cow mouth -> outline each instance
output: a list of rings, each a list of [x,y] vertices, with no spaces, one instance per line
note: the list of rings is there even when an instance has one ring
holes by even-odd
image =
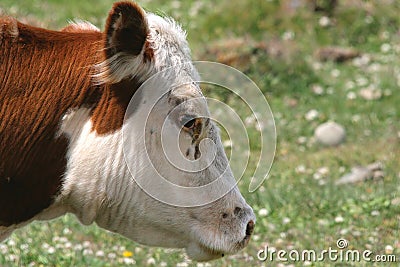
[[[190,258],[198,262],[214,260],[225,256],[228,255],[234,254],[241,250],[248,245],[251,235],[246,232],[245,236],[241,241],[237,242],[227,251],[217,249],[206,246],[200,243],[196,243],[196,244],[193,248],[193,246],[186,248],[187,253]]]
[[[205,246],[201,244],[197,244],[198,246],[198,250],[194,253],[187,249],[188,256],[192,259],[199,262],[213,260],[224,257],[224,256],[234,254],[236,253],[245,247],[246,247],[249,242],[250,238],[250,237],[246,236],[242,241],[236,243],[230,251],[224,251],[208,247]]]
[[[189,257],[190,258],[196,261],[207,261],[217,259],[225,256],[226,255],[234,254],[238,252],[248,245],[249,242],[254,231],[255,222],[251,219],[246,226],[244,237],[235,242],[228,242],[231,244],[225,244],[222,248],[220,243],[219,246],[213,246],[212,243],[206,244],[203,243],[201,238],[194,242],[190,243],[188,247],[186,247],[186,251]]]
[[[194,246],[192,246],[186,249],[188,256],[192,259],[199,262],[214,260],[223,257],[228,254],[229,253],[227,253],[223,251],[211,248],[199,243],[198,243]],[[192,248],[195,247],[195,249]]]

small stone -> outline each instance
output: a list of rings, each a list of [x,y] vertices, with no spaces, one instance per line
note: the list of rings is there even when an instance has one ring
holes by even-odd
[[[336,185],[347,184],[352,183],[356,183],[371,179],[373,177],[373,173],[368,169],[364,167],[361,166],[357,166],[352,168],[351,173],[346,174],[340,178],[340,179],[335,182]]]
[[[350,173],[348,173],[343,176],[338,180],[334,183],[337,185],[355,183],[361,182],[369,180],[381,180],[384,178],[383,165],[381,162],[375,162],[365,166],[356,166],[352,168]],[[376,216],[378,215],[374,215],[372,216]]]
[[[328,146],[336,146],[344,142],[346,135],[344,127],[334,122],[327,122],[318,126],[315,131],[314,135],[317,141],[322,144]]]
[[[321,61],[325,61],[344,62],[349,60],[354,59],[360,56],[359,52],[351,48],[341,47],[334,47],[330,46],[328,47],[323,47],[316,50],[315,55],[316,58]],[[333,74],[333,77],[338,77],[340,73],[338,70],[334,70],[332,74]]]
[[[398,197],[393,199],[392,198],[391,204],[395,206],[399,206],[400,204],[400,197]]]

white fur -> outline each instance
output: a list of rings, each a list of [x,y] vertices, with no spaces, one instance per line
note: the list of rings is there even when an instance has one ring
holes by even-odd
[[[166,18],[162,18],[149,12],[146,17],[149,28],[149,34],[147,38],[150,47],[153,51],[155,57],[153,61],[144,61],[144,57],[145,47],[143,47],[141,53],[136,56],[124,53],[118,53],[103,62],[100,63],[95,66],[96,74],[92,75],[96,84],[111,83],[116,83],[126,78],[136,79],[140,82],[144,82],[154,74],[172,66],[180,66],[190,61],[190,50],[186,38],[186,34],[173,19]],[[191,72],[196,71],[192,68]]]

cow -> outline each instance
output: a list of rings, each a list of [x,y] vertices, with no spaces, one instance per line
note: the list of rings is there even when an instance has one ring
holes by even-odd
[[[116,2],[109,13],[103,32],[88,22],[74,22],[60,31],[55,31],[26,25],[10,17],[0,18],[0,241],[6,239],[13,231],[35,220],[49,220],[72,212],[85,226],[94,223],[105,229],[115,232],[144,245],[185,249],[189,257],[198,261],[207,261],[238,252],[248,244],[255,225],[255,215],[239,191],[224,151],[216,123],[206,116],[209,112],[198,82],[199,74],[192,61],[185,33],[174,20],[146,12],[136,2]],[[150,181],[155,175],[144,158],[157,159],[157,171],[169,174],[175,184],[188,187],[208,185],[217,178],[221,182],[201,196],[211,202],[199,205],[173,205],[149,194],[139,183]],[[206,168],[193,172],[177,168],[160,159],[162,126],[168,130],[179,129],[173,137],[178,140],[181,154],[192,164],[207,160],[202,152],[213,147],[215,158]],[[158,83],[147,83],[154,75],[171,68],[183,85],[169,91],[158,100],[156,112],[152,112],[146,122],[147,131],[143,131],[140,112],[151,95],[167,86],[167,80],[157,79]],[[175,189],[160,187],[159,191],[181,203],[196,196]],[[133,98],[139,99],[132,111],[127,111]],[[231,189],[218,198],[222,185]],[[146,138],[145,144],[136,141],[143,132]]]

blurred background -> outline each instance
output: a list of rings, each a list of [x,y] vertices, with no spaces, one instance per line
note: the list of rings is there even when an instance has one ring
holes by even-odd
[[[251,141],[252,156],[241,190],[257,214],[257,223],[254,236],[248,247],[239,254],[209,263],[193,263],[179,250],[143,247],[117,235],[109,233],[95,226],[83,227],[70,214],[51,222],[35,223],[15,232],[10,239],[0,245],[0,266],[7,266],[277,266],[327,266],[335,263],[283,262],[262,262],[257,260],[257,252],[265,247],[289,250],[336,248],[336,240],[346,238],[350,249],[363,250],[369,249],[375,254],[400,254],[399,220],[400,216],[400,35],[400,0],[257,0],[183,1],[143,0],[138,3],[148,11],[175,18],[187,32],[194,59],[216,61],[233,66],[248,75],[264,93],[274,114],[278,140],[275,160],[268,180],[254,193],[247,193],[248,181],[256,164],[260,143]],[[0,15],[11,15],[26,23],[52,29],[60,29],[76,18],[87,20],[102,29],[113,1],[75,0],[0,0]],[[240,107],[239,100],[227,92],[205,89],[204,94],[221,99],[232,107]],[[257,137],[259,133],[253,117],[241,113],[251,137]],[[231,143],[223,142],[228,152]]]

